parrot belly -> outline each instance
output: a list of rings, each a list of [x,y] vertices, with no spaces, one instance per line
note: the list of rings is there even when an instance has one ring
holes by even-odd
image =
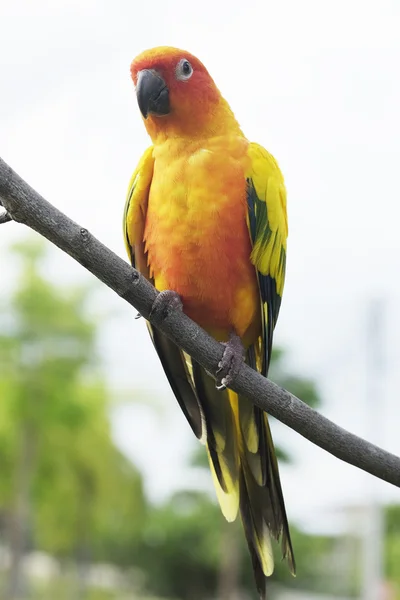
[[[165,160],[162,153],[156,157],[153,178],[150,191],[144,236],[150,273],[158,290],[172,289],[181,296],[185,313],[220,341],[226,341],[232,329],[241,337],[245,345],[253,343],[260,333],[261,325],[259,292],[256,271],[250,260],[251,244],[246,218],[247,213],[246,182],[244,171],[244,161],[236,156],[227,158],[226,153],[205,149],[201,149],[189,155],[179,155],[171,162],[171,149],[167,149]]]

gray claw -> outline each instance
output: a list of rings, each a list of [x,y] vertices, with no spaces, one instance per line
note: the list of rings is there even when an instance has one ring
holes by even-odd
[[[219,391],[222,391],[226,389],[227,387],[226,378],[223,378],[220,385],[216,385],[216,389]]]
[[[240,370],[244,360],[244,349],[240,337],[236,335],[236,333],[232,332],[229,341],[224,344],[225,348],[223,356],[218,365],[217,375],[221,375],[220,383],[216,385],[216,390],[224,390],[234,381]]]

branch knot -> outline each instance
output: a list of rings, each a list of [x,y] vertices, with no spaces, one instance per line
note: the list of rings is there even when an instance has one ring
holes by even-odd
[[[87,228],[80,228],[80,235],[82,242],[86,245],[89,243],[90,239],[90,234]]]

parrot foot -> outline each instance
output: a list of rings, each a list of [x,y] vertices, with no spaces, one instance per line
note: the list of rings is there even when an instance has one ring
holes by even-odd
[[[183,307],[181,299],[178,293],[172,290],[164,290],[158,294],[156,298],[153,303],[149,316],[150,318],[152,317],[156,319],[156,321],[161,322],[168,314],[172,310],[182,310]]]
[[[217,375],[220,377],[220,384],[215,386],[217,390],[224,390],[232,383],[238,374],[244,361],[244,349],[240,338],[236,333],[231,332],[229,341],[223,344],[225,347],[224,353],[222,358],[218,365]]]

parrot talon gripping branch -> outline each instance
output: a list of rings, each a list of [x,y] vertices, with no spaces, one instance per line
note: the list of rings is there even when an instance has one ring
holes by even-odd
[[[153,303],[150,313],[149,317],[153,317],[153,319],[156,323],[163,320],[168,314],[172,310],[182,310],[183,305],[180,297],[177,293],[172,290],[164,290],[159,293]]]

